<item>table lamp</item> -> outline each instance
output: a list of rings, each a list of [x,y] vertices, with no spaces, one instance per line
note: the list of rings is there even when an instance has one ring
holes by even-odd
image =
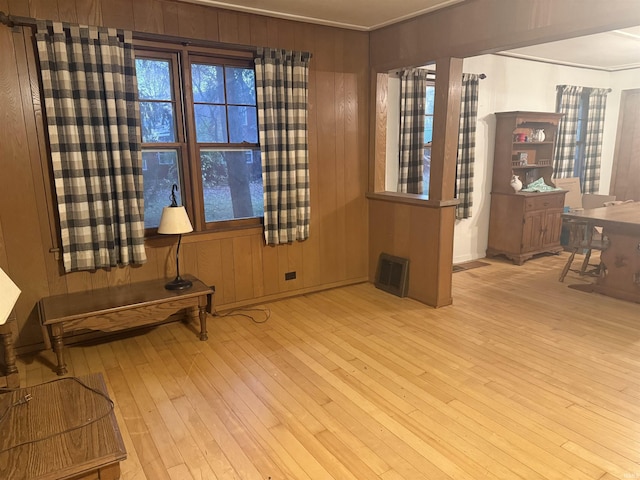
[[[171,205],[163,208],[163,210],[158,229],[158,234],[178,234],[179,236],[176,254],[176,270],[177,274],[175,279],[164,286],[169,290],[182,290],[190,288],[193,285],[191,281],[181,278],[179,266],[179,253],[181,242],[182,234],[192,232],[193,228],[184,206],[178,206],[176,198],[176,193],[178,186],[173,183],[171,195]]]
[[[0,292],[3,292],[0,296],[0,325],[5,324],[21,292],[4,271],[0,267]]]

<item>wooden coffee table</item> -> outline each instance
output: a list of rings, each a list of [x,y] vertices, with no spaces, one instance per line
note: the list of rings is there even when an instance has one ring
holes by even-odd
[[[114,415],[113,404],[108,398],[105,384],[101,373],[77,378],[71,377],[17,390],[0,396],[0,479],[32,479],[115,480],[120,478],[120,462],[126,458],[126,450]],[[23,401],[30,394],[31,400]]]

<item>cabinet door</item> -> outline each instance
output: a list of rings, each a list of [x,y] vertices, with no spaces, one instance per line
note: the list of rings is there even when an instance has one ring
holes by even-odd
[[[543,244],[545,231],[544,231],[546,216],[546,210],[538,210],[525,213],[523,220],[523,232],[521,248],[521,252],[525,252],[542,249]]]
[[[560,238],[562,226],[562,210],[547,210],[545,214],[543,242],[543,247],[548,247],[560,245]]]

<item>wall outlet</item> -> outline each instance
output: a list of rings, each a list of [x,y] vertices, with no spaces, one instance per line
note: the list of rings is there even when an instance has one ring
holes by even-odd
[[[293,272],[289,272],[285,273],[285,281],[292,280],[296,279],[296,271],[291,271]]]

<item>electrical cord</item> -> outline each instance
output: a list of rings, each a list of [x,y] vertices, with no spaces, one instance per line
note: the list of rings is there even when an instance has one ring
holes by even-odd
[[[79,384],[86,389],[103,398],[107,401],[108,407],[107,411],[102,415],[96,418],[91,418],[87,421],[81,424],[64,430],[60,432],[56,432],[49,435],[20,443],[0,450],[0,454],[12,449],[22,446],[27,445],[52,438],[59,435],[63,435],[72,431],[88,426],[101,420],[111,414],[115,406],[114,402],[103,392],[86,384],[76,377],[65,377],[41,384],[42,385],[68,380],[72,380]],[[5,411],[0,414],[0,428],[2,423],[13,409],[22,405],[27,404],[34,399],[31,393],[28,393],[7,407]]]
[[[240,316],[251,319],[254,323],[258,324],[265,323],[269,319],[271,314],[270,309],[266,308],[238,308],[222,314],[219,313],[214,309],[212,313],[213,316],[221,317],[236,316]],[[250,314],[242,312],[261,312],[265,318],[261,320],[257,320],[255,317]]]

